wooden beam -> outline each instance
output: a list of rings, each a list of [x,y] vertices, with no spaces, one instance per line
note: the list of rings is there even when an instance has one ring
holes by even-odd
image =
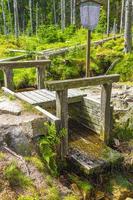
[[[105,84],[102,86],[101,97],[101,131],[100,136],[101,140],[102,140],[107,144],[109,144],[110,137],[111,131],[111,125],[112,127],[111,118],[111,109],[110,102],[111,98],[112,84]]]
[[[49,60],[33,60],[31,61],[17,61],[3,62],[0,63],[0,69],[2,69],[6,67],[7,68],[14,68],[12,69],[19,68],[24,68],[39,67],[45,67],[51,63],[51,61]]]
[[[12,69],[5,68],[3,69],[4,75],[4,86],[12,90],[14,90],[13,79],[13,73]]]
[[[56,116],[61,119],[60,130],[65,129],[66,131],[66,135],[62,138],[60,150],[61,156],[62,161],[64,158],[68,153],[68,107],[67,96],[68,91],[66,90],[62,91],[57,91],[56,94]]]
[[[37,88],[40,89],[44,89],[45,87],[44,83],[45,79],[45,68],[43,67],[39,67],[36,69],[37,79]]]
[[[114,75],[108,75],[100,76],[89,78],[72,79],[68,80],[60,81],[54,81],[46,82],[45,84],[46,88],[52,91],[56,91],[67,90],[67,89],[83,87],[95,85],[102,85],[108,83],[118,82],[120,77],[120,76],[116,74]]]
[[[58,123],[60,123],[60,119],[47,111],[39,106],[34,107],[37,109],[35,110],[37,110],[46,116],[47,120],[51,122]]]

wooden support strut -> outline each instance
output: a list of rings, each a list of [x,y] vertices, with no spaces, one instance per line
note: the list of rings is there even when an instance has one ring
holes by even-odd
[[[68,105],[67,98],[68,92],[67,90],[63,90],[61,91],[57,91],[56,94],[56,116],[61,119],[60,130],[65,128],[66,134],[62,139],[60,149],[61,157],[62,161],[64,158],[68,153]]]
[[[13,73],[12,69],[6,68],[8,69],[4,68],[3,70],[4,74],[4,83],[5,87],[11,90],[15,89],[14,88],[13,83]]]
[[[101,140],[102,140],[107,144],[109,143],[111,128],[111,107],[110,102],[111,98],[112,84],[104,84],[103,86],[102,84],[101,99],[101,131],[100,136]]]

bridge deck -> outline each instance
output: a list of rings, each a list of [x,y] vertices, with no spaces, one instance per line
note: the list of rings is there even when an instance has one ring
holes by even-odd
[[[69,157],[68,155],[69,160],[72,164],[74,169],[76,168],[78,171],[78,169],[82,170],[83,173],[87,175],[99,172],[103,172],[105,168],[109,167],[109,166],[117,164],[121,162],[122,158],[120,154],[116,151],[107,146],[100,139],[97,134],[86,128],[80,124],[76,122],[70,122],[69,125],[70,138],[69,139]]]
[[[55,104],[56,98],[56,92],[47,90],[48,89],[40,89],[42,90],[37,90],[22,92],[15,93],[15,96],[22,100],[27,102],[33,105],[41,105],[50,106],[54,104]],[[79,102],[82,100],[83,96],[85,96],[82,92],[77,89],[69,89],[68,92],[68,103],[72,103]]]

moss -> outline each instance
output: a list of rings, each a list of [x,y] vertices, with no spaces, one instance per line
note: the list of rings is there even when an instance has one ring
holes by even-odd
[[[51,187],[51,188],[47,190],[46,199],[49,200],[61,200],[61,197],[59,192],[57,188],[55,187]]]
[[[71,195],[66,196],[63,200],[79,200],[81,199],[77,196],[71,194]]]
[[[39,157],[27,157],[25,158],[27,162],[28,161],[32,163],[40,172],[44,172],[45,170],[44,164]]]
[[[19,196],[17,200],[39,200],[39,197],[38,196],[34,197],[33,197],[29,195],[22,195],[20,196]]]
[[[2,152],[0,152],[0,161],[1,161],[5,158],[5,154]]]
[[[18,186],[24,188],[32,185],[32,183],[31,179],[24,174],[17,166],[15,163],[12,163],[8,165],[5,169],[4,173],[5,177],[9,182],[11,186]]]
[[[110,178],[109,182],[106,186],[106,188],[107,192],[108,192],[112,193],[114,189],[115,190],[116,188],[120,188],[120,189],[124,188],[128,190],[133,191],[133,184],[129,182],[127,178],[126,177],[121,175],[122,174],[116,174],[111,177]]]

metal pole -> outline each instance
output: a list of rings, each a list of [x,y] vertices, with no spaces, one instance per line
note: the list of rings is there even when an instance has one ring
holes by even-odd
[[[90,77],[90,54],[91,40],[91,32],[89,29],[87,32],[87,46],[86,59],[86,77]]]

